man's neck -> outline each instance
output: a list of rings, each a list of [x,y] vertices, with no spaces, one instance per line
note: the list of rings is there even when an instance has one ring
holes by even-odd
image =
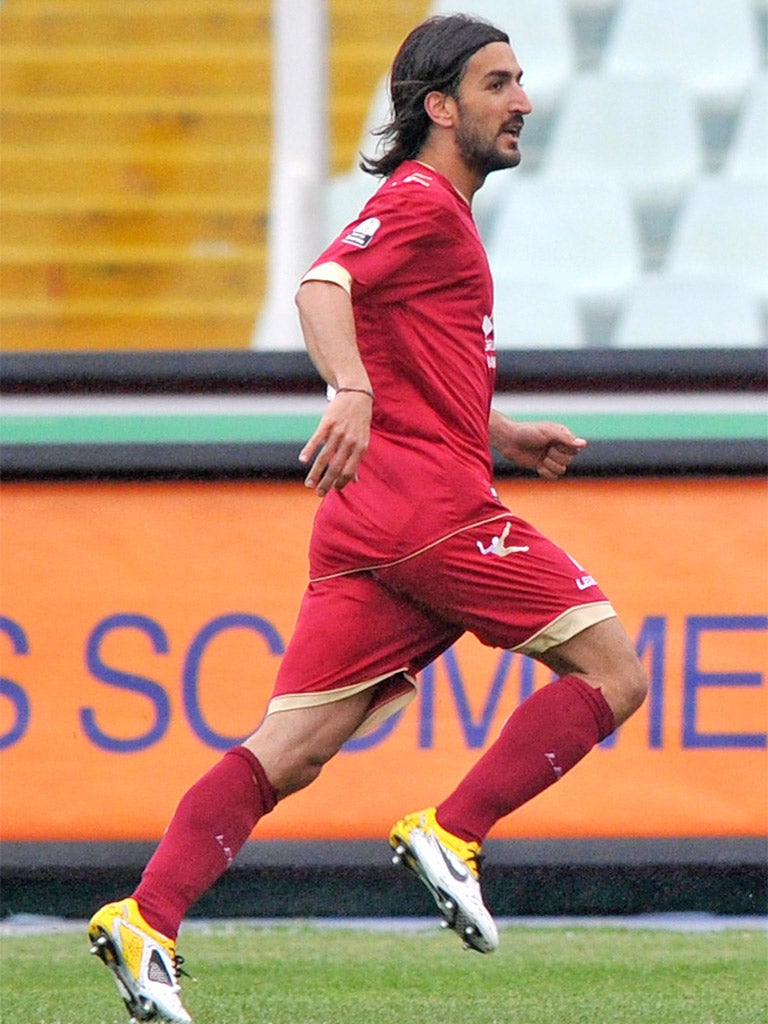
[[[419,153],[415,159],[444,176],[451,183],[455,189],[470,206],[475,193],[482,185],[484,179],[478,179],[477,174],[471,171],[457,152],[451,151],[446,152],[445,147],[432,144],[428,141]]]

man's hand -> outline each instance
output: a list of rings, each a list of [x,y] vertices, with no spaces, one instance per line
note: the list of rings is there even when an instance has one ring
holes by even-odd
[[[551,422],[514,422],[493,409],[489,423],[489,437],[491,445],[506,459],[514,462],[521,467],[534,470],[542,477],[549,480],[557,479],[566,472],[573,459],[588,444],[585,439],[577,437],[564,425]]]
[[[321,497],[333,488],[340,489],[356,477],[358,468],[369,444],[372,403],[370,396],[356,391],[338,393],[330,403],[316,430],[299,454],[299,460],[306,465],[314,460],[305,480],[305,486],[314,490]]]

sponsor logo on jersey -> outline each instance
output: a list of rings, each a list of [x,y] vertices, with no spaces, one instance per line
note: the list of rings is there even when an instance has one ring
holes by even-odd
[[[373,217],[365,220],[356,225],[343,239],[343,242],[359,248],[364,248],[368,246],[381,225],[380,219]]]
[[[491,316],[485,315],[482,323],[482,327],[484,338],[487,363],[488,367],[492,369],[496,367],[494,324]]]

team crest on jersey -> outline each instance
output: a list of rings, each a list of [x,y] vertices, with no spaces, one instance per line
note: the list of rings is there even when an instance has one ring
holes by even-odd
[[[382,224],[378,218],[372,217],[365,220],[356,225],[342,240],[343,242],[362,249],[367,247]]]

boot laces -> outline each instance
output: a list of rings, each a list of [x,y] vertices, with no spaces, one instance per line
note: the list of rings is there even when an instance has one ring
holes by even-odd
[[[185,959],[182,955],[177,953],[174,950],[173,957],[173,961],[174,973],[177,979],[181,978],[183,976],[188,978],[193,981],[196,980],[192,974],[187,970],[183,966]]]

